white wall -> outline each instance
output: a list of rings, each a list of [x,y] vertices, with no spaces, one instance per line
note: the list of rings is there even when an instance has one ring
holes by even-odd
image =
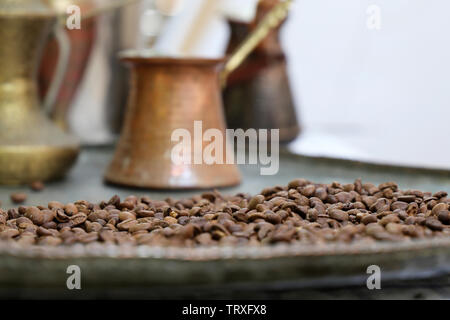
[[[417,165],[450,167],[449,137],[450,133],[449,119],[450,113],[450,45],[447,39],[450,28],[450,1],[444,0],[313,0],[300,0],[284,33],[284,44],[290,56],[290,70],[304,122],[309,128],[325,130],[335,137],[341,137],[352,151],[359,150],[361,158]],[[368,5],[378,5],[381,10],[381,29],[377,32],[366,27]]]
[[[282,34],[283,44],[289,57],[289,71],[301,122],[306,127],[300,140],[292,146],[294,151],[307,154],[346,157],[372,161],[424,166],[450,167],[450,151],[448,139],[450,135],[450,42],[448,38],[450,31],[450,0],[297,0]],[[198,56],[221,56],[228,40],[228,31],[224,15],[239,15],[242,19],[251,18],[256,0],[185,0],[184,7],[177,16],[169,20],[157,45],[159,50],[169,53],[180,53]],[[370,30],[367,26],[367,8],[372,5],[378,6],[381,14],[381,30]],[[202,19],[197,14],[205,9],[206,18]]]
[[[450,167],[450,155],[448,138],[450,134],[450,42],[447,37],[450,32],[450,0],[298,0],[283,31],[283,43],[289,58],[289,71],[301,120],[307,130],[301,141],[294,145],[295,150],[305,153],[358,158],[367,160],[426,166]],[[219,55],[227,39],[226,24],[214,18],[193,53],[199,55]],[[367,27],[368,14],[366,9],[375,4],[380,10],[381,23],[380,30],[372,30]],[[178,24],[173,24],[169,34],[175,34],[176,26],[181,27],[183,18],[179,18]]]

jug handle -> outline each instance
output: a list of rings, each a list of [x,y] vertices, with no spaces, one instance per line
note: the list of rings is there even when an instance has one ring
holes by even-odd
[[[43,102],[43,107],[45,112],[50,115],[55,104],[59,93],[63,83],[68,67],[70,56],[71,43],[67,33],[64,28],[59,24],[55,24],[53,31],[59,47],[59,55],[54,76]]]
[[[220,80],[223,89],[226,85],[228,76],[241,65],[254,49],[258,46],[261,41],[265,39],[270,32],[281,24],[287,16],[294,0],[286,0],[276,5],[264,18],[257,26],[231,55],[227,61],[220,75]]]

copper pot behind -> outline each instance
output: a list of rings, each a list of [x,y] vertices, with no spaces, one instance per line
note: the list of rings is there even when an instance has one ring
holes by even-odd
[[[280,142],[288,142],[294,140],[300,132],[300,127],[297,120],[296,113],[287,71],[287,64],[286,57],[282,49],[279,37],[280,26],[270,32],[267,36],[249,56],[245,62],[230,75],[223,96],[228,127],[233,128],[280,129]],[[247,23],[230,20],[229,23],[231,34],[227,52],[232,53],[236,48],[253,30],[256,26],[273,7],[281,1],[277,0],[261,0],[258,5],[257,14],[253,23]]]
[[[190,133],[192,146],[199,140],[204,151],[203,137],[194,133],[194,121],[202,121],[202,133],[209,129],[218,129],[222,134],[224,163],[227,156],[226,129],[221,92],[228,75],[248,56],[273,27],[283,20],[289,9],[292,0],[287,0],[272,10],[229,59],[174,58],[162,57],[147,57],[141,53],[125,54],[121,59],[131,65],[131,90],[127,108],[124,127],[112,162],[108,168],[105,177],[106,182],[135,187],[166,189],[198,189],[233,186],[241,182],[241,178],[237,166],[233,164],[196,164],[185,163],[178,165],[173,162],[171,156],[175,143],[172,142],[172,133],[178,129],[187,129]],[[195,147],[190,152],[192,160],[195,156]]]
[[[203,188],[233,186],[240,182],[240,175],[235,165],[192,165],[188,164],[176,165],[171,162],[171,135],[174,130],[182,128],[189,130],[194,140],[193,121],[202,121],[204,131],[210,128],[220,129],[225,137],[225,123],[220,92],[219,74],[224,61],[213,59],[183,59],[126,57],[122,59],[132,66],[131,90],[125,122],[114,158],[108,169],[105,177],[107,182],[136,187],[168,189],[181,188]]]

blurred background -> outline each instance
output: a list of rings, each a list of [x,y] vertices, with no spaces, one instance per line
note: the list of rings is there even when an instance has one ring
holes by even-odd
[[[288,58],[288,73],[298,118],[302,128],[301,135],[288,146],[292,151],[303,154],[353,159],[373,162],[437,168],[450,168],[450,150],[446,139],[449,135],[450,93],[448,87],[450,46],[444,37],[450,28],[450,3],[445,0],[420,1],[414,0],[297,0],[281,32],[282,45]],[[152,48],[168,54],[215,57],[222,56],[226,50],[230,34],[227,19],[251,21],[254,17],[257,0],[143,0],[111,13],[97,17],[97,34],[86,70],[69,111],[69,127],[87,144],[103,144],[113,142],[120,126],[120,105],[124,106],[126,91],[121,84],[113,84],[123,90],[112,90],[111,78],[116,82],[126,81],[126,70],[112,62],[115,58],[113,52],[129,48]],[[117,95],[111,100],[111,90]],[[112,101],[119,106],[112,109]]]

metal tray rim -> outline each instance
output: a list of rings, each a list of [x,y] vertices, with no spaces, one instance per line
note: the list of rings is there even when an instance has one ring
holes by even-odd
[[[419,252],[427,250],[440,250],[450,253],[450,238],[437,238],[433,239],[415,240],[405,242],[381,242],[371,244],[363,243],[313,245],[297,244],[279,244],[272,246],[255,246],[241,247],[219,246],[186,248],[180,247],[154,247],[143,245],[138,246],[102,244],[96,243],[87,245],[77,244],[71,246],[49,247],[20,245],[14,242],[0,242],[0,257],[5,256],[20,258],[26,258],[56,260],[87,258],[128,259],[147,259],[193,261],[240,260],[255,260],[281,258],[291,258],[321,256],[331,257],[344,256],[375,255],[385,253]]]

